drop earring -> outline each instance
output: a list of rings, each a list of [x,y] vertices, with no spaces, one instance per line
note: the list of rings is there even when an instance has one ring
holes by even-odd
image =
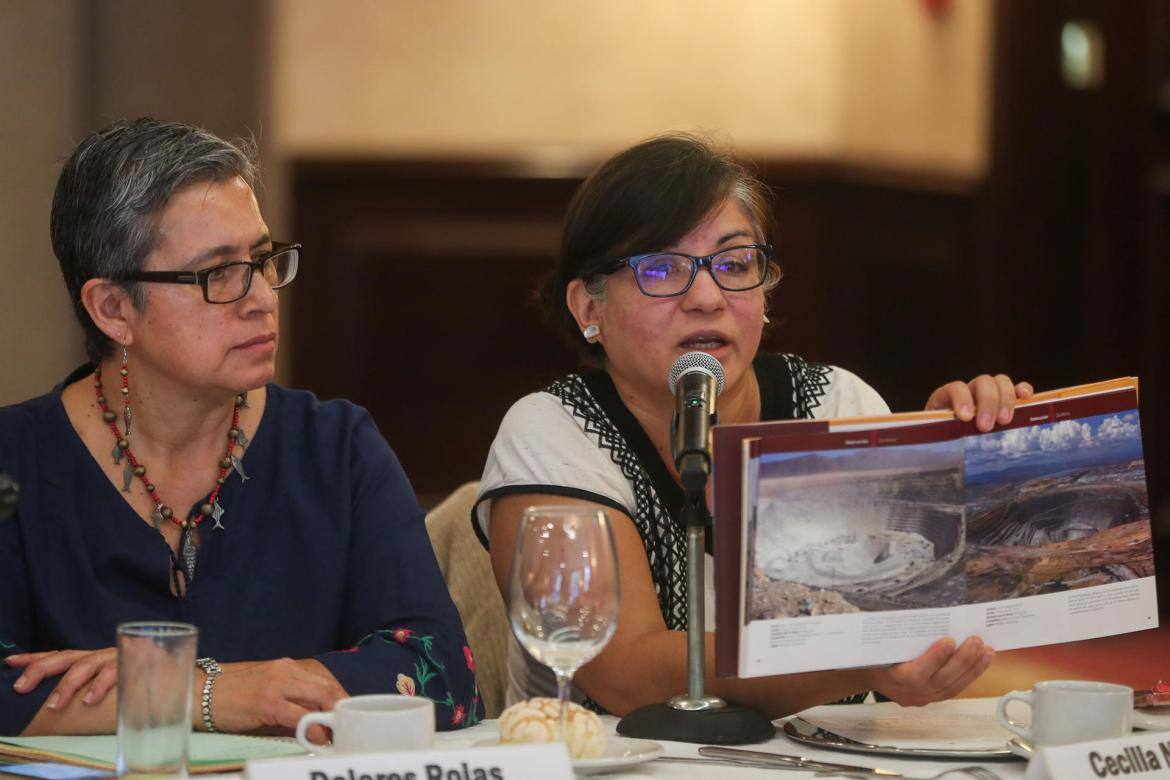
[[[595,324],[589,324],[582,332],[583,337],[587,340],[595,338],[599,335],[600,331],[599,327]]]
[[[120,390],[123,397],[123,416],[125,427],[124,437],[130,436],[131,422],[131,410],[128,401],[129,390],[126,379],[128,375],[128,351],[126,345],[122,344],[122,362],[120,370],[120,375],[123,380]]]

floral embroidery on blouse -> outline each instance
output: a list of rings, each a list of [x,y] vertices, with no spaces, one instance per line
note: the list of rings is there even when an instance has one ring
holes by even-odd
[[[401,645],[410,645],[418,648],[420,653],[414,665],[414,678],[402,673],[397,674],[396,689],[405,695],[421,695],[438,704],[452,709],[451,724],[468,727],[478,722],[479,704],[478,684],[476,684],[471,702],[466,703],[456,702],[446,678],[446,667],[433,654],[433,636],[419,635],[413,630],[399,627],[391,629],[378,629],[358,642],[358,646],[365,645],[375,637],[385,642],[395,642]],[[474,663],[470,648],[464,646],[464,655],[470,671],[474,672]],[[438,691],[428,692],[428,685],[434,683]]]

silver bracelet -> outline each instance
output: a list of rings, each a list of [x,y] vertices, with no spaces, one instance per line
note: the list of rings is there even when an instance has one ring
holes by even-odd
[[[211,709],[212,693],[216,680],[223,670],[214,658],[206,657],[195,660],[196,665],[204,671],[206,676],[203,686],[201,698],[201,708],[203,723],[207,732],[212,733],[217,732]]]

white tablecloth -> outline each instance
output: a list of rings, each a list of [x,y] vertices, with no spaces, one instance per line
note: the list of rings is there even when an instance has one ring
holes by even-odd
[[[803,756],[829,762],[898,770],[911,778],[928,777],[945,769],[976,764],[990,769],[1006,780],[1013,780],[1024,777],[1027,764],[1022,760],[1002,760],[970,761],[959,759],[908,759],[882,755],[818,749],[786,737],[779,728],[783,724],[778,721],[778,734],[766,743],[742,746],[748,749]],[[696,763],[656,760],[601,775],[612,780],[627,778],[761,778],[770,776],[813,777],[809,771],[729,765],[712,762]],[[945,723],[964,720],[975,711],[994,713],[995,699],[940,702],[926,708],[906,709],[905,713],[918,715],[914,720],[920,725],[934,721]],[[466,746],[497,736],[495,721],[488,721],[465,731],[439,734],[436,745]],[[699,745],[686,743],[658,740],[664,749],[664,757],[680,757],[697,758]],[[876,705],[832,705],[831,711],[847,718],[850,713],[868,715]],[[606,716],[603,720],[611,733],[615,734],[617,718]],[[816,708],[808,713],[810,717],[824,708]]]
[[[820,749],[790,739],[781,732],[767,743],[745,746],[750,749],[802,756],[823,761],[896,770],[911,778],[927,778],[945,769],[975,764],[990,769],[1005,780],[1017,780],[1024,777],[1027,764],[1022,760],[1000,760],[970,761],[959,759],[909,759],[883,755]],[[729,765],[711,761],[678,763],[659,759],[599,775],[610,780],[629,778],[757,778],[776,776],[812,778],[809,771]],[[979,720],[994,712],[995,698],[937,703],[924,708],[906,709],[896,728],[908,727],[910,733],[927,733],[932,722],[943,726]],[[469,729],[436,734],[436,748],[462,748],[495,739],[498,735],[495,721],[486,721]],[[699,758],[698,745],[663,740],[664,758],[676,757]],[[830,712],[835,720],[848,720],[853,714],[868,718],[876,705],[832,705]],[[603,721],[614,734],[618,718],[606,716]],[[825,708],[815,708],[806,715],[811,718]],[[225,775],[221,778],[238,778],[242,775]],[[974,734],[966,734],[965,739],[972,739]]]

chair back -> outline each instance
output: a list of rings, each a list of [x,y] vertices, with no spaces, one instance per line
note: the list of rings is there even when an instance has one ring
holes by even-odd
[[[510,629],[503,601],[496,586],[489,553],[483,548],[470,525],[470,513],[478,488],[478,482],[469,482],[457,489],[426,516],[426,526],[440,567],[453,600],[460,614],[469,643],[475,656],[477,682],[487,718],[496,718],[504,707],[508,674],[508,645]]]

